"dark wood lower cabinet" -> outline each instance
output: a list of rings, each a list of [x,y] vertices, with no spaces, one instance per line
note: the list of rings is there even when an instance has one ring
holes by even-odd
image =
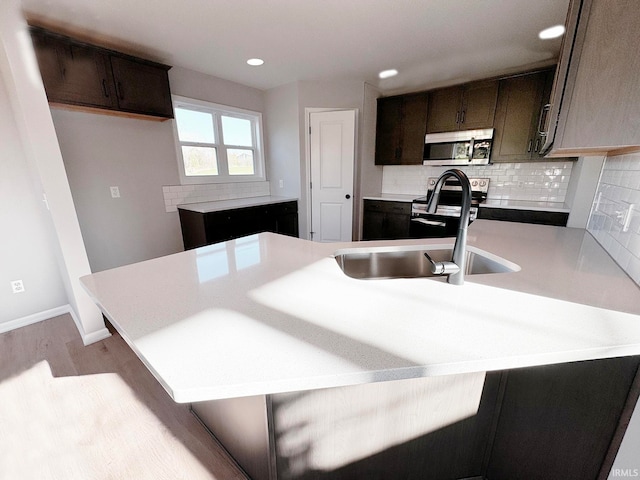
[[[480,207],[478,213],[478,218],[482,219],[506,221],[547,225],[558,226],[566,226],[569,214],[565,212],[556,212],[529,210],[521,210],[502,208],[494,208]]]
[[[411,202],[406,202],[365,199],[363,209],[363,231],[362,240],[369,240],[404,239],[410,238],[410,228]]]
[[[347,480],[365,478],[369,480],[447,480],[470,479],[507,480],[606,480],[638,397],[638,370],[640,358],[636,356],[526,368],[497,372],[483,372],[415,379],[205,402],[192,405],[194,411],[255,480]]]
[[[298,237],[298,216],[297,201],[286,202],[204,213],[178,208],[185,251],[191,249],[248,235],[264,232],[271,232]]]
[[[607,478],[621,439],[619,427],[624,428],[624,418],[632,413],[625,408],[635,406],[637,397],[632,388],[640,362],[638,356],[573,363],[508,371],[505,391],[486,475],[489,480],[603,480]]]

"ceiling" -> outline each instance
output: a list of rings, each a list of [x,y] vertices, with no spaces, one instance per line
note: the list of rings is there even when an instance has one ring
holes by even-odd
[[[552,64],[559,53],[561,39],[541,41],[537,36],[540,29],[564,22],[569,0],[209,0],[21,0],[29,21],[52,27],[88,40],[175,66],[183,67],[264,90],[295,81],[316,80],[350,80],[365,81],[376,86],[385,94],[413,91],[524,70],[528,68]],[[395,67],[400,73],[396,77],[380,80],[377,75],[379,71]],[[249,66],[244,62],[253,57],[265,59],[265,65],[258,67]]]

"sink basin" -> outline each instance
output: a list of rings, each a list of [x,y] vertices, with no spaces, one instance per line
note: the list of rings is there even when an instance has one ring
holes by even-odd
[[[386,247],[352,248],[339,250],[334,253],[334,257],[342,270],[347,276],[358,279],[420,278],[425,277],[445,277],[431,274],[429,261],[423,255],[427,251],[434,261],[451,261],[453,245],[434,245],[429,247],[421,246],[400,246]],[[472,246],[467,246],[465,275],[487,274],[515,272],[521,270],[518,265],[495,255]]]

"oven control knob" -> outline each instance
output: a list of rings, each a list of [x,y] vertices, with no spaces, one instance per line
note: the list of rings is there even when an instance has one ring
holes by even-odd
[[[479,183],[475,180],[471,182],[471,185],[474,187],[476,187],[478,184]]]
[[[480,186],[482,187],[486,186],[487,181],[486,183],[486,181],[481,181]]]

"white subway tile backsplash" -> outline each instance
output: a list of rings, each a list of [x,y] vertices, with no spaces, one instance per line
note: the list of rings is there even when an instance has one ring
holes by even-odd
[[[541,163],[503,163],[491,165],[462,167],[469,177],[490,177],[489,198],[523,200],[564,202],[573,164],[569,162],[545,162]],[[437,177],[449,167],[431,167],[418,165],[416,166],[387,166],[383,167],[382,193],[425,195],[427,190],[427,178],[432,177]]]
[[[270,184],[266,181],[258,181],[256,182],[248,182],[220,184],[175,185],[162,187],[164,198],[166,212],[173,212],[177,211],[176,205],[241,198],[245,198],[270,195]]]
[[[639,286],[640,284],[640,154],[608,157],[605,161],[587,228],[588,230]],[[630,215],[628,229],[624,229],[625,215]],[[626,213],[631,208],[631,213]]]

